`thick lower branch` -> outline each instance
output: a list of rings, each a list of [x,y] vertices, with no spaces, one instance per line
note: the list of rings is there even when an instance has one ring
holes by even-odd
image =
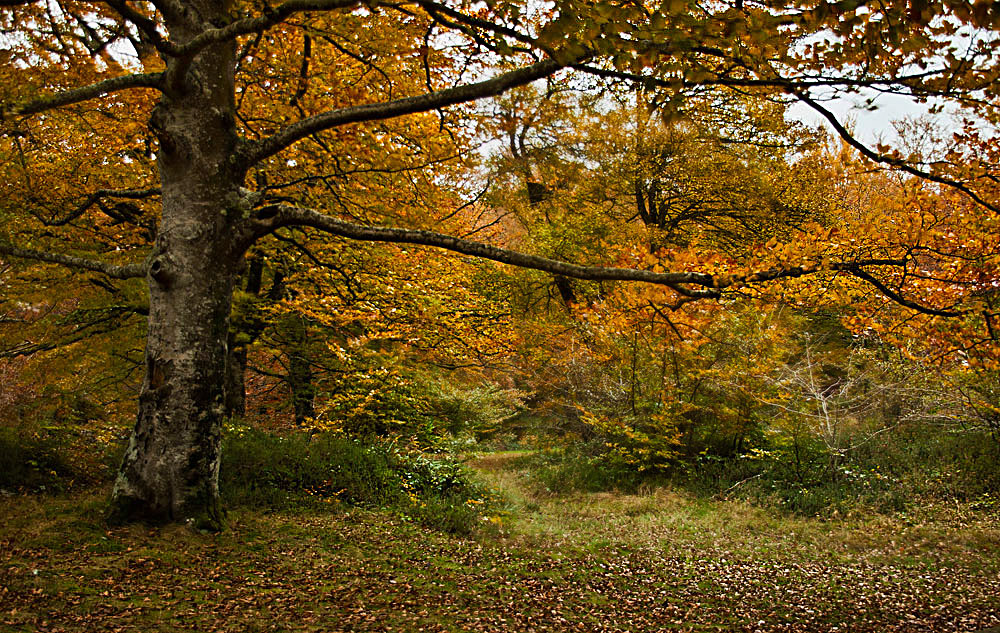
[[[121,279],[140,278],[146,276],[146,268],[145,264],[116,265],[80,257],[29,249],[21,249],[8,244],[0,243],[0,255],[6,255],[21,258],[59,264],[69,267],[99,272],[114,278]]]
[[[7,113],[2,114],[28,115],[35,114],[60,107],[101,97],[112,93],[134,88],[146,88],[161,89],[162,73],[147,73],[121,76],[78,88],[67,90],[34,100],[20,106],[15,107]]]
[[[692,284],[712,288],[714,280],[712,275],[692,272],[676,273],[657,273],[644,270],[595,266],[583,266],[500,248],[431,231],[361,225],[342,221],[311,209],[283,205],[262,208],[263,216],[271,215],[270,219],[259,221],[262,236],[284,226],[307,226],[350,239],[362,241],[374,241],[432,246],[459,253],[521,267],[583,280],[602,281],[639,281],[674,287],[680,284]]]
[[[717,275],[695,272],[657,272],[636,269],[596,266],[584,266],[496,247],[432,231],[361,225],[343,221],[311,209],[286,205],[273,205],[259,210],[255,236],[259,238],[281,227],[294,226],[309,226],[347,239],[433,246],[458,253],[577,279],[595,281],[634,281],[666,286],[680,295],[676,308],[692,300],[720,298],[722,290],[833,271],[849,273],[871,285],[887,298],[905,307],[925,314],[948,317],[960,316],[963,312],[926,306],[905,297],[890,288],[866,271],[864,267],[903,266],[907,260],[885,258],[823,264],[819,263],[788,267],[776,267],[740,275]]]

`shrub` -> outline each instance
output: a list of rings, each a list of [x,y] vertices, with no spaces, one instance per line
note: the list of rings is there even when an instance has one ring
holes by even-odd
[[[833,468],[824,442],[806,435],[794,450],[772,438],[771,447],[754,449],[738,457],[724,457],[705,452],[689,461],[676,461],[668,468],[639,471],[635,464],[622,460],[601,441],[578,442],[556,450],[541,451],[522,460],[536,486],[550,493],[614,491],[634,492],[644,486],[670,484],[703,497],[738,499],[791,514],[827,517],[857,512],[897,513],[920,504],[958,501],[974,511],[995,512],[1000,494],[1000,478],[995,447],[986,432],[948,432],[936,426],[912,424],[879,435],[875,441],[858,445],[852,437],[844,439],[856,449],[842,453]]]
[[[656,477],[654,471],[640,472],[632,465],[615,458],[613,454],[608,453],[602,441],[572,445],[566,448],[543,451],[525,459],[525,463],[530,469],[531,476],[537,486],[547,492],[559,494],[577,491],[584,492],[597,492],[615,490],[630,492],[638,489],[641,484]]]
[[[746,499],[753,503],[804,515],[827,516],[846,513],[858,509],[886,513],[906,510],[910,505],[924,502],[947,501],[969,502],[973,509],[988,510],[988,504],[978,503],[1000,490],[1000,479],[996,467],[996,455],[984,433],[947,433],[936,427],[915,425],[880,435],[877,441],[866,444],[842,455],[839,465],[832,469],[821,442],[803,444],[796,460],[783,446],[771,451],[758,451],[739,458],[725,459],[703,456],[682,471],[675,473],[674,482],[701,495]]]
[[[453,532],[466,533],[473,531],[497,500],[485,487],[473,480],[465,468],[454,462],[405,454],[390,444],[367,443],[332,433],[310,435],[306,433],[279,436],[247,428],[229,429],[224,445],[220,473],[220,486],[226,504],[285,509],[344,503],[366,506],[395,508],[429,526]]]
[[[469,498],[464,494],[454,493],[430,496],[412,503],[409,507],[404,509],[407,514],[412,516],[423,525],[435,529],[455,534],[468,535],[487,525],[492,525],[489,521],[489,517],[484,512],[485,505],[489,500],[476,497]]]
[[[228,504],[282,506],[284,500],[292,500],[295,505],[301,503],[304,497],[311,496],[321,501],[339,500],[359,504],[383,505],[397,498],[400,493],[389,452],[376,446],[367,446],[357,441],[330,434],[309,435],[301,433],[279,436],[247,428],[231,430],[225,440],[220,471],[220,487]]]
[[[0,428],[0,488],[10,491],[20,491],[24,492],[61,490],[68,486],[74,474],[64,458],[64,446],[57,436],[45,433],[35,435],[20,433],[8,428]]]

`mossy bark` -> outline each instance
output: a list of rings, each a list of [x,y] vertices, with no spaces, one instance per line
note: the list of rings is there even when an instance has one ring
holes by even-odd
[[[235,45],[227,43],[210,46],[189,60],[171,61],[179,78],[156,107],[151,123],[159,138],[158,162],[161,180],[162,218],[148,274],[150,308],[145,377],[140,394],[137,420],[114,486],[109,515],[110,521],[185,522],[203,529],[220,530],[226,526],[219,499],[218,478],[222,430],[225,416],[229,321],[234,287],[242,256],[239,223],[244,220],[236,207],[244,175],[232,166],[238,146],[235,121],[234,84]],[[171,36],[180,43],[199,32],[177,15],[170,24]],[[217,16],[218,22],[226,19],[222,3],[205,0],[195,3],[200,16]]]

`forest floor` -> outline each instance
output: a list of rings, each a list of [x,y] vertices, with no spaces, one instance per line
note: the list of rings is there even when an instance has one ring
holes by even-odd
[[[233,510],[230,531],[219,535],[200,534],[184,527],[107,529],[101,522],[102,491],[68,497],[15,496],[0,498],[0,631],[709,631],[968,632],[1000,626],[1000,518],[939,508],[894,517],[870,516],[825,520],[777,516],[741,503],[698,499],[661,489],[638,495],[602,494],[545,495],[530,487],[505,455],[480,458],[474,465],[511,500],[511,509],[473,537],[458,537],[420,527],[403,514],[350,508],[274,513]]]

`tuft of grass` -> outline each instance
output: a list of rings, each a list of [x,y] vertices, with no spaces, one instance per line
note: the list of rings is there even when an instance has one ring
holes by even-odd
[[[606,460],[603,455],[592,455],[583,447],[571,447],[539,451],[524,457],[521,462],[531,474],[534,485],[541,491],[553,494],[611,491],[634,492],[657,475],[637,471],[634,467]]]

